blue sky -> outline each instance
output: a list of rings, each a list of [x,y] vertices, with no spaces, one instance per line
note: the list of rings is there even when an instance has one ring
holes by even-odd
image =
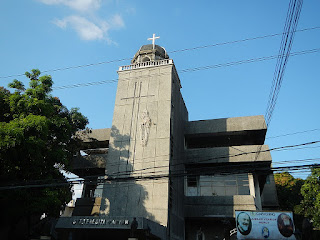
[[[32,69],[37,68],[52,76],[56,87],[68,85],[117,79],[118,66],[131,64],[129,60],[58,71],[49,71],[55,69],[132,58],[141,45],[150,43],[147,39],[154,33],[161,37],[155,43],[166,48],[175,63],[178,72],[184,69],[212,65],[278,54],[281,36],[189,51],[172,52],[178,50],[283,32],[289,0],[249,1],[220,1],[216,0],[198,1],[180,1],[72,0],[0,0],[0,65],[0,85],[5,86],[15,78],[28,83],[24,76],[16,76]],[[182,84],[182,93],[189,112],[189,120],[195,120],[257,115],[264,115],[275,68],[276,60],[265,61],[179,74]],[[285,73],[283,84],[268,132],[266,142],[270,148],[319,140],[319,130],[274,138],[270,137],[320,128],[319,95],[319,70],[320,56],[319,52],[311,54],[301,55],[290,58]],[[89,118],[91,129],[111,127],[117,83],[109,83],[95,86],[61,89],[52,91],[68,108],[79,107],[81,112]],[[278,162],[320,157],[320,143],[301,149],[272,152],[274,166],[281,166]],[[298,29],[320,27],[320,2],[316,0],[304,1],[299,23]],[[320,29],[296,32],[292,52],[301,51],[320,47]],[[293,165],[320,162],[316,160],[308,162],[289,163]],[[305,177],[306,173],[296,173],[296,176]]]

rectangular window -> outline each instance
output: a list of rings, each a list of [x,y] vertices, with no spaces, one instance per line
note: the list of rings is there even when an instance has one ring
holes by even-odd
[[[195,176],[187,176],[187,186],[190,187],[197,187],[197,177]]]
[[[198,177],[194,176],[188,176],[187,179],[186,196],[222,196],[245,195],[250,195],[249,182],[248,178],[248,174],[221,175],[202,176]]]

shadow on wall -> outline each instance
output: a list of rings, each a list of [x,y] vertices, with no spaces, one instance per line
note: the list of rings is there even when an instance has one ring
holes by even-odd
[[[148,193],[145,188],[140,182],[145,181],[133,176],[133,167],[129,160],[130,159],[134,160],[134,153],[129,151],[134,148],[135,142],[131,140],[128,134],[124,135],[120,134],[118,129],[114,126],[112,126],[111,134],[111,138],[109,151],[106,166],[106,178],[103,189],[101,206],[100,211],[100,215],[104,215],[112,217],[143,217],[151,220],[155,219],[153,215],[146,210],[145,203],[148,198]],[[152,181],[151,179],[146,181]]]

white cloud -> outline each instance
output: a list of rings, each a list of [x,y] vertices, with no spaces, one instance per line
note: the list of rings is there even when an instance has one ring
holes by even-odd
[[[70,16],[60,20],[55,20],[54,22],[58,27],[62,28],[66,28],[69,26],[77,32],[80,37],[84,40],[100,40],[104,39],[108,29],[104,28],[106,27],[99,26],[83,17],[77,16]]]
[[[67,26],[67,21],[65,20],[61,20],[57,19],[53,21],[54,24],[63,29],[65,29]]]
[[[121,16],[118,14],[117,14],[113,16],[110,22],[111,26],[111,27],[116,28],[121,28],[125,26],[123,25],[125,25],[123,20]]]
[[[101,20],[95,23],[95,22],[90,21],[86,18],[78,16],[73,15],[62,19],[55,19],[54,24],[63,29],[65,29],[69,27],[77,32],[81,39],[89,41],[92,40],[106,40],[110,43],[114,43],[108,38],[108,32],[111,28],[116,29],[123,27],[124,23],[120,15],[115,15],[111,20],[107,22],[108,21]]]
[[[105,40],[109,43],[116,44],[108,37],[109,29],[119,29],[125,26],[124,22],[120,14],[116,14],[112,16],[109,20],[102,19],[97,16],[97,10],[101,9],[101,4],[102,0],[37,0],[43,3],[49,5],[62,5],[70,7],[71,9],[75,11],[75,14],[61,19],[57,19],[52,22],[60,28],[65,29],[72,29],[79,35],[81,39],[89,41],[92,40]]]
[[[129,14],[134,15],[136,14],[136,9],[133,7],[130,7],[126,8],[125,12]]]
[[[75,10],[79,11],[83,11],[98,10],[101,6],[101,0],[37,0],[45,4],[50,5],[64,5],[69,7]]]

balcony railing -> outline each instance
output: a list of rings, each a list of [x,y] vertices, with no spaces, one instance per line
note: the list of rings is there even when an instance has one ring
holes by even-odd
[[[173,64],[173,60],[171,59],[163,59],[165,60],[150,61],[139,63],[134,64],[130,65],[122,66],[119,67],[119,71],[129,70],[142,68],[158,66],[162,65]]]

